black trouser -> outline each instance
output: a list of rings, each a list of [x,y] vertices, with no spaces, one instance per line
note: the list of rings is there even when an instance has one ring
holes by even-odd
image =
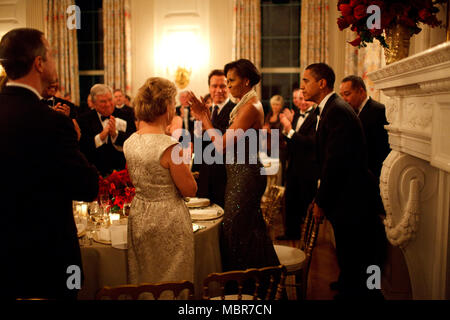
[[[301,225],[306,215],[309,204],[311,203],[316,193],[317,187],[317,181],[306,181],[299,178],[290,178],[287,182],[285,196],[285,235],[288,237],[300,238]]]
[[[373,274],[368,272],[368,267],[372,265],[377,265],[383,271],[386,255],[387,241],[382,223],[378,216],[374,215],[364,217],[364,212],[359,212],[361,216],[350,218],[340,216],[332,217],[328,217],[333,227],[336,245],[336,253],[340,272],[338,281],[340,292],[346,298],[367,298],[381,296],[381,291],[369,289],[367,285],[367,280]],[[346,212],[340,212],[342,216]]]

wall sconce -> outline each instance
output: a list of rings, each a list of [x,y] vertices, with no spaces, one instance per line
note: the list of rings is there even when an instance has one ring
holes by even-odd
[[[183,89],[187,87],[190,81],[190,77],[192,72],[192,70],[187,70],[187,69],[182,67],[178,67],[175,74],[175,82],[177,86],[181,89]]]
[[[160,41],[157,52],[156,61],[167,77],[174,80],[179,89],[185,89],[189,84],[191,79],[192,73],[200,70],[207,61],[209,52],[201,41],[199,35],[199,31],[197,27],[187,27],[177,26],[177,27],[166,31]]]

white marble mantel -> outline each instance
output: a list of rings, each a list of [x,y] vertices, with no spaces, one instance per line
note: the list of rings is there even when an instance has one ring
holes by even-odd
[[[450,179],[450,42],[446,42],[387,66],[368,75],[375,84],[387,97],[386,103],[386,114],[389,124],[387,128],[392,151],[384,162],[380,182],[380,188],[387,215],[385,223],[388,237],[391,244],[400,247],[404,255],[409,273],[413,299],[450,299],[449,209]]]

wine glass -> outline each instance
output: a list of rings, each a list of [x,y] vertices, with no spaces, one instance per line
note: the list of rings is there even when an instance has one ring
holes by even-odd
[[[99,197],[99,201],[101,206],[103,210],[103,214],[105,214],[106,215],[110,206],[110,199],[108,194],[101,194]]]

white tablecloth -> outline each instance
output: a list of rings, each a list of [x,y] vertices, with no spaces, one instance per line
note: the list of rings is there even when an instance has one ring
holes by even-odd
[[[92,246],[82,246],[81,250],[84,274],[85,279],[82,288],[79,293],[78,299],[83,300],[89,300],[94,299],[98,290],[105,286],[114,286],[128,284],[127,273],[127,250],[116,249],[111,246],[93,242]],[[222,218],[206,221],[195,221],[195,223],[207,227],[194,233],[195,249],[195,271],[194,278],[195,294],[196,298],[201,298],[203,281],[209,273],[222,271],[219,243],[219,231]]]

